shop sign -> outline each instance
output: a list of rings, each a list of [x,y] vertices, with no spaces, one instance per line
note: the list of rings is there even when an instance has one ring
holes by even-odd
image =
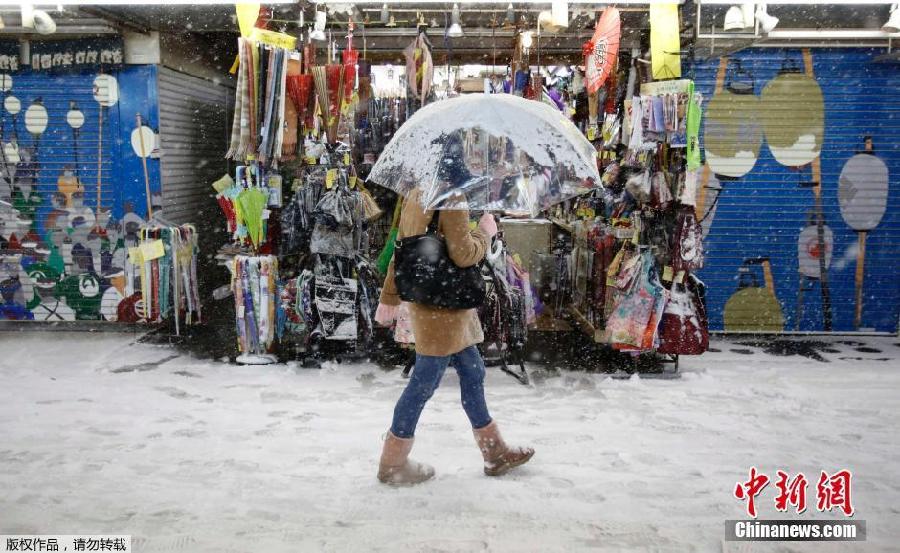
[[[640,89],[641,95],[647,95],[656,96],[670,94],[687,93],[692,83],[691,79],[681,79],[677,80],[657,81],[654,82],[641,84]]]
[[[103,66],[121,66],[124,62],[124,44],[121,38],[100,38],[96,39],[84,39],[41,42],[33,42],[31,46],[31,65],[33,71],[61,71],[99,68]]]

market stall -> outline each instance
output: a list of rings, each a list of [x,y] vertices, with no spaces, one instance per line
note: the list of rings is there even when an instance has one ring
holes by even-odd
[[[527,19],[516,25],[506,68],[497,65],[496,41],[489,44],[494,63],[473,79],[451,64],[452,47],[440,65],[422,13],[417,16],[415,37],[399,52],[406,66],[373,63],[353,45],[360,32],[351,16],[341,33],[346,42],[325,34],[326,11],[318,11],[296,37],[269,30],[264,17],[243,31],[236,70],[235,116],[228,157],[238,163],[234,174],[214,184],[232,241],[219,254],[231,269],[237,331],[244,362],[272,361],[279,356],[310,358],[357,353],[385,340],[409,348],[415,341],[402,314],[390,335],[379,333],[372,321],[380,284],[392,256],[400,206],[409,189],[435,179],[443,184],[423,196],[435,209],[453,208],[449,200],[462,190],[471,213],[496,212],[501,229],[482,271],[490,293],[480,312],[486,338],[483,349],[493,352],[500,365],[526,382],[523,362],[528,332],[583,330],[594,342],[634,356],[653,352],[670,356],[703,353],[708,341],[703,285],[693,273],[703,266],[702,223],[695,214],[700,156],[698,141],[702,101],[689,79],[681,79],[677,9],[651,5],[650,55],[619,47],[623,21],[614,6],[597,12],[574,63],[541,64],[541,32],[554,32],[553,15],[538,14],[536,37]],[[488,95],[525,98],[525,107],[500,103],[479,113]],[[573,170],[574,151],[588,160],[593,175]],[[576,132],[586,146],[554,140],[568,132]],[[477,87],[465,102],[455,96]],[[549,127],[532,126],[544,120],[552,122]]]

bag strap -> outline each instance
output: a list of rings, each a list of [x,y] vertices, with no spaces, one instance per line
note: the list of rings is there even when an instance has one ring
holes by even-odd
[[[432,217],[427,227],[426,232],[428,234],[436,234],[437,232],[439,220],[438,221],[439,214],[439,210],[434,210]]]

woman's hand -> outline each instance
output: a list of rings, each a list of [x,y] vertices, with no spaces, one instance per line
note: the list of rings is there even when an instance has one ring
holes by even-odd
[[[486,213],[479,219],[478,227],[491,239],[498,233],[498,229],[496,221],[492,213]]]

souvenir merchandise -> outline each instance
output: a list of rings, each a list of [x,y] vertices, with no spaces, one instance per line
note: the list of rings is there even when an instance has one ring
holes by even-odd
[[[691,274],[683,283],[673,284],[670,293],[670,298],[665,308],[660,325],[660,344],[658,349],[660,353],[680,355],[696,355],[704,353],[708,347],[709,341],[708,324],[703,293],[703,284]]]
[[[642,83],[639,95],[635,95],[618,110],[612,109],[604,120],[604,134],[623,121],[622,150],[603,152],[609,143],[605,136],[599,145],[603,189],[557,205],[552,212],[554,221],[570,238],[571,251],[559,267],[569,278],[570,291],[566,297],[578,326],[593,330],[594,338],[618,350],[635,354],[654,351],[670,355],[700,354],[706,347],[707,322],[693,285],[693,272],[703,268],[702,230],[693,209],[697,174],[688,168],[695,149],[701,98],[694,92],[691,80]],[[667,307],[670,295],[678,304]],[[679,318],[684,312],[697,315]]]
[[[247,364],[270,363],[275,359],[270,355],[278,324],[276,313],[278,291],[276,285],[278,278],[278,259],[274,256],[250,256],[238,255],[233,258],[230,268],[232,275],[232,291],[234,296],[238,344],[240,355],[237,361]]]
[[[176,335],[180,334],[180,324],[198,324],[201,319],[201,306],[198,287],[197,270],[198,236],[194,225],[164,226],[159,222],[142,227],[138,232],[139,241],[136,246],[129,249],[127,262],[136,268],[140,282],[140,296],[143,302],[144,321],[158,323],[168,319],[174,319]]]
[[[239,62],[235,91],[234,118],[229,149],[225,157],[241,162],[250,157],[258,159],[262,163],[272,162],[276,164],[281,159],[284,136],[285,116],[286,81],[291,53],[287,50],[242,37],[239,40]]]

